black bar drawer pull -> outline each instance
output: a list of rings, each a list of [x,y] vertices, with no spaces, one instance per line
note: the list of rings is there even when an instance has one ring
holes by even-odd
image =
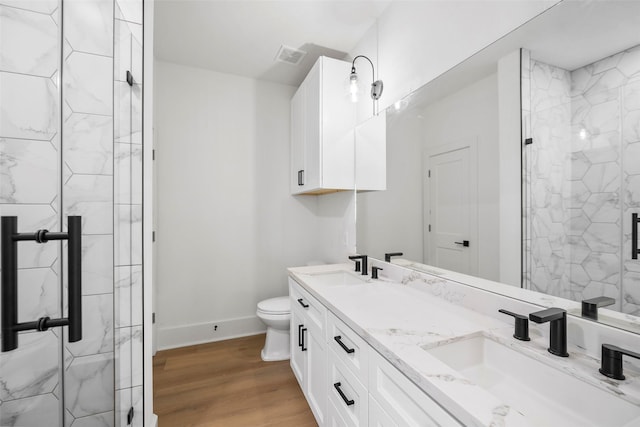
[[[1,280],[2,312],[1,326],[2,332],[2,352],[10,351],[18,348],[18,332],[32,330],[45,331],[52,327],[68,326],[68,336],[69,342],[76,342],[82,340],[82,328],[81,255],[82,250],[81,237],[81,216],[68,216],[68,232],[50,232],[44,229],[29,233],[18,233],[17,216],[2,216],[1,221],[1,240],[0,244],[2,276]],[[29,322],[18,323],[18,287],[17,280],[18,252],[17,242],[22,241],[33,241],[42,244],[53,240],[68,240],[68,317],[55,319],[45,317]]]
[[[305,333],[307,330],[307,328],[302,328],[301,331],[301,338],[302,336],[301,345],[301,350],[303,351],[307,351],[307,347],[305,347]]]
[[[302,298],[301,298],[297,299],[297,300],[302,307],[304,308],[308,308],[309,306],[309,305],[304,303]]]
[[[355,349],[351,348],[349,348],[342,342],[341,337],[342,336],[335,336],[334,339],[342,348],[346,353],[350,354],[355,352]]]
[[[336,382],[338,383],[334,383],[334,387],[337,391],[347,406],[350,406],[354,404],[356,402],[353,400],[349,400],[341,389],[341,382]]]
[[[639,221],[637,213],[632,213],[632,232],[631,239],[632,237],[631,246],[632,252],[631,259],[638,259],[638,255],[640,252],[638,248],[638,223]]]
[[[300,324],[298,326],[298,346],[301,347],[303,346],[302,341],[302,331],[301,331],[304,325]]]

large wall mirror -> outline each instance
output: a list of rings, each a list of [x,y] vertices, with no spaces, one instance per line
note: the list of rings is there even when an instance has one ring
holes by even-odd
[[[633,226],[632,215],[640,210],[640,1],[563,1],[387,109],[387,191],[357,193],[357,251],[381,259],[389,252],[402,252],[405,266],[437,273],[443,271],[452,279],[458,273],[485,279],[474,281],[495,291],[544,305],[565,304],[571,314],[580,315],[581,300],[607,296],[600,321],[640,333],[640,260],[632,257]]]

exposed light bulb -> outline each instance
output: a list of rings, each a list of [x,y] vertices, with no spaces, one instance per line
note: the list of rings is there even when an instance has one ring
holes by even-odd
[[[351,97],[352,102],[357,102],[358,100],[358,78],[356,72],[355,74],[355,69],[352,69],[352,71],[350,77],[350,87],[349,89]]]
[[[581,140],[585,140],[588,136],[588,133],[586,129],[582,128],[579,133],[579,136]]]
[[[394,105],[395,110],[398,111],[401,109],[402,105],[402,101],[400,100],[399,100],[395,102]]]

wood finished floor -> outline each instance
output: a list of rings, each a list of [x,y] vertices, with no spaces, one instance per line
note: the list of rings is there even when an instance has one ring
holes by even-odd
[[[280,362],[263,362],[259,356],[266,337],[262,334],[254,336],[158,352],[153,360],[154,388],[154,411],[159,417],[159,427],[188,427],[192,426],[241,427],[316,427],[317,425],[287,360]]]

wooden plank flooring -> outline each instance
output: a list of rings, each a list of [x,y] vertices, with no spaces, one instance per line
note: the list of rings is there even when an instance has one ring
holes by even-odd
[[[153,360],[154,386],[154,411],[159,417],[159,427],[219,426],[224,427],[296,427],[317,426],[314,418],[287,360],[280,362],[263,362],[259,355],[264,343],[264,334],[248,337],[158,352]]]

